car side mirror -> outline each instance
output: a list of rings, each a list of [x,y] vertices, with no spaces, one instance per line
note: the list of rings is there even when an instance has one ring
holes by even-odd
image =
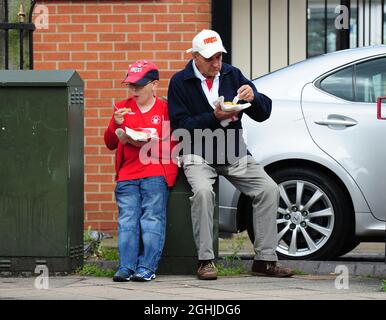
[[[377,119],[382,120],[386,120],[386,97],[379,97],[377,101]]]

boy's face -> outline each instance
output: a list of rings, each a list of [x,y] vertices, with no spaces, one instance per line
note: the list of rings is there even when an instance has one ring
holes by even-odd
[[[127,85],[133,97],[136,101],[138,103],[143,106],[144,106],[151,102],[153,97],[155,94],[155,90],[158,84],[158,80],[154,80],[149,82],[145,85],[143,86],[138,86],[131,84]]]

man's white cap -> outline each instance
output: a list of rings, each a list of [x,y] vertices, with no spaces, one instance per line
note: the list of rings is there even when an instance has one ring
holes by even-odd
[[[222,52],[227,53],[227,52],[223,46],[221,38],[218,33],[212,30],[208,30],[204,29],[193,38],[192,43],[192,48],[186,50],[187,53],[192,52],[197,52],[205,58],[209,58],[218,52]]]

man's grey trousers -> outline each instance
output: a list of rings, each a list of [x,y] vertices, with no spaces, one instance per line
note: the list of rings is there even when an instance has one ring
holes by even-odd
[[[213,218],[215,202],[215,194],[213,190],[213,185],[219,175],[223,175],[227,179],[241,192],[252,198],[253,214],[253,225],[255,237],[254,246],[255,255],[254,260],[273,261],[277,261],[276,249],[277,243],[277,231],[276,218],[279,200],[279,192],[278,187],[274,181],[269,177],[262,166],[255,161],[253,157],[249,155],[230,165],[209,165],[202,157],[195,155],[186,155],[182,157],[182,163],[185,175],[192,188],[193,195],[190,199],[191,205],[191,213],[194,239],[198,252],[198,260],[210,260],[214,259],[213,245]]]

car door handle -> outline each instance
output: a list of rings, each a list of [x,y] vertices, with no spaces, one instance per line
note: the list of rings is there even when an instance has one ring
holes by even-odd
[[[358,124],[358,122],[352,119],[327,119],[329,120],[315,121],[315,123],[319,125],[330,126],[340,126],[349,127],[354,126]]]

